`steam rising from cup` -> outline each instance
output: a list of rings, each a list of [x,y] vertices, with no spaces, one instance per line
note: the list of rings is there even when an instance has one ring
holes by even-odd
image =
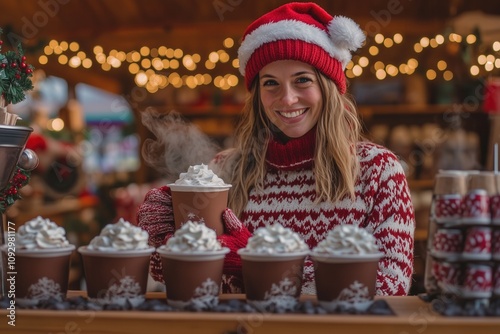
[[[148,108],[142,114],[142,123],[156,136],[156,140],[149,138],[144,141],[142,151],[142,155],[146,163],[161,173],[164,178],[168,181],[175,181],[181,172],[185,172],[191,165],[195,165],[203,163],[207,165],[220,149],[217,144],[213,141],[195,125],[184,120],[178,112],[172,111],[165,113],[158,112],[153,108]]]

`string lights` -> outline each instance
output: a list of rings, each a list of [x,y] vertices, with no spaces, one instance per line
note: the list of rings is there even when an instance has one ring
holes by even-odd
[[[59,64],[75,68],[82,67],[88,69],[94,66],[100,66],[103,71],[111,71],[127,65],[128,72],[132,75],[137,86],[146,88],[148,92],[153,93],[170,85],[176,88],[186,86],[193,89],[198,86],[211,84],[222,90],[227,90],[238,85],[239,81],[237,70],[239,63],[237,58],[232,59],[227,50],[235,46],[234,40],[229,37],[222,41],[223,48],[211,52],[204,58],[198,53],[188,54],[179,48],[171,48],[164,46],[153,48],[146,46],[128,52],[115,50],[110,50],[107,54],[101,45],[93,46],[93,55],[88,55],[80,49],[78,42],[71,42],[51,40],[44,48],[44,53],[37,59],[41,65],[47,64],[51,58],[55,58]],[[233,71],[224,75],[215,75],[211,73],[218,65],[229,63]],[[180,74],[186,72],[190,74]]]
[[[44,53],[37,59],[42,66],[55,59],[60,64],[75,68],[82,67],[88,69],[99,65],[103,71],[110,71],[126,66],[137,86],[146,88],[148,92],[153,93],[168,86],[179,88],[185,86],[193,89],[203,85],[213,85],[222,90],[227,90],[238,85],[240,81],[238,71],[239,63],[237,57],[231,57],[235,52],[229,52],[235,45],[234,39],[227,37],[222,42],[223,48],[210,52],[204,56],[197,53],[188,54],[182,49],[163,46],[155,48],[144,46],[137,50],[127,51],[111,50],[107,52],[99,45],[94,46],[91,54],[81,51],[78,43],[52,40],[44,48]],[[432,37],[423,36],[410,47],[411,42],[406,40],[403,35],[397,33],[390,37],[379,33],[373,37],[369,44],[364,49],[368,53],[355,56],[346,68],[346,76],[353,78],[371,75],[380,80],[403,75],[412,75],[418,70],[426,76],[427,80],[442,80],[451,81],[455,74],[445,59],[437,59],[432,65],[419,63],[419,55],[427,49],[436,49],[445,45],[472,46],[478,44],[478,37],[473,34],[462,36],[452,32],[447,35],[439,34]],[[500,69],[500,41],[495,41],[492,45],[482,46],[476,57],[466,65],[471,76],[477,76],[490,73],[496,69]],[[399,63],[384,63],[381,56],[382,52],[399,52],[393,49],[399,46],[414,55]],[[221,64],[230,65],[225,75],[214,75],[216,68]]]

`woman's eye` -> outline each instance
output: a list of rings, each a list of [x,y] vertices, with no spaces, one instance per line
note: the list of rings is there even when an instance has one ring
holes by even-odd
[[[263,82],[263,86],[271,86],[279,84],[274,80],[267,80]]]
[[[298,78],[297,78],[296,82],[300,84],[307,83],[309,83],[313,81],[311,78],[307,77],[300,77]]]

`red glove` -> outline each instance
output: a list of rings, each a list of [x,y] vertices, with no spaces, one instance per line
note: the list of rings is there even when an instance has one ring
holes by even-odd
[[[149,233],[149,246],[158,247],[166,243],[168,239],[172,236],[175,231],[175,226],[173,214],[172,199],[170,189],[167,185],[162,187],[153,189],[146,194],[144,202],[139,207],[137,213],[137,218],[138,226],[145,230]],[[154,252],[151,257],[150,268],[151,276],[157,281],[163,282],[163,275],[161,258],[157,252]]]
[[[224,274],[235,276],[241,278],[242,265],[240,256],[237,254],[237,250],[245,247],[251,234],[248,230],[236,216],[228,207],[222,214],[222,218],[225,225],[225,233],[219,236],[218,239],[220,241],[221,245],[229,248],[230,252],[226,255],[224,263]]]

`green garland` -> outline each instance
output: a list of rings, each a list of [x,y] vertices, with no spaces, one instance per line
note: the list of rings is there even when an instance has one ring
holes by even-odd
[[[26,96],[26,92],[33,89],[32,79],[34,67],[26,62],[27,61],[20,43],[15,51],[10,50],[4,53],[1,53],[3,42],[0,38],[0,95],[2,104],[0,107],[3,107],[9,104],[15,104],[24,100]],[[19,189],[25,186],[29,181],[31,173],[16,166],[16,170],[8,185],[4,189],[0,189],[0,213],[4,213],[16,200],[20,199]],[[0,36],[4,32],[0,28]]]
[[[33,89],[32,79],[34,67],[26,62],[26,58],[20,43],[15,51],[10,50],[2,54],[1,54],[3,42],[0,38],[0,95],[5,99],[5,105],[11,104],[15,104],[24,100],[26,96],[26,92]],[[0,37],[2,33],[2,29],[0,29]]]
[[[16,167],[17,169],[10,181],[8,186],[1,190],[0,191],[0,213],[5,213],[8,207],[12,205],[15,201],[21,198],[19,191],[24,186],[29,183],[30,175],[31,173],[20,168]]]

